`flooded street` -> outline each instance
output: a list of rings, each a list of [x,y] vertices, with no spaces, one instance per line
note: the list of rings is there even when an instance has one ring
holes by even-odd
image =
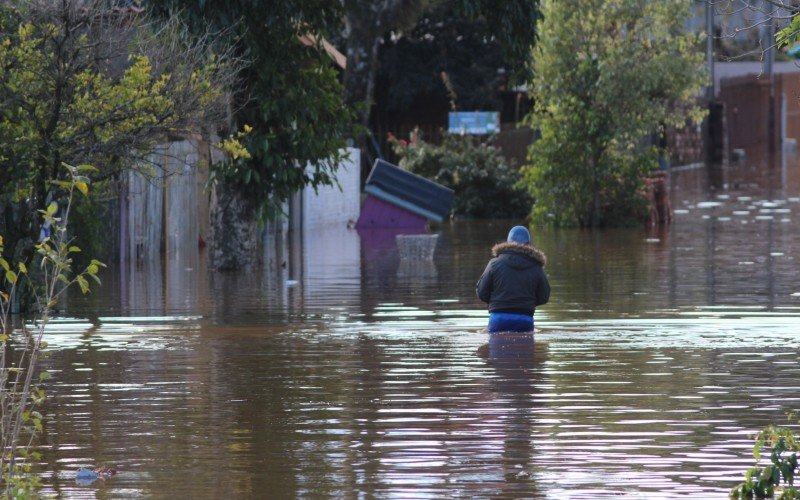
[[[387,498],[598,498],[606,496],[725,497],[752,463],[753,434],[768,423],[787,424],[786,414],[800,402],[800,162],[792,158],[775,168],[731,167],[710,177],[703,168],[672,173],[673,225],[665,230],[534,230],[533,241],[550,257],[546,270],[553,288],[551,303],[537,310],[535,343],[484,349],[487,313],[473,291],[494,243],[503,240],[513,221],[455,221],[441,227],[435,262],[401,262],[388,237],[341,229],[301,235],[259,271],[235,276],[208,274],[197,256],[182,256],[147,267],[109,270],[91,298],[71,298],[69,316],[49,329],[51,373],[42,446],[46,492],[66,497],[281,498],[304,497]],[[74,481],[78,466],[106,465],[120,470],[117,476],[85,486]]]

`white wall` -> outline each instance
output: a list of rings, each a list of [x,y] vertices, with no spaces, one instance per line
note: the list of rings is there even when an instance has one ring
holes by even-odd
[[[293,232],[292,245],[299,254],[296,259],[291,259],[293,279],[298,280],[302,286],[303,308],[310,309],[355,305],[360,303],[361,287],[360,238],[353,227],[359,216],[361,195],[360,182],[360,150],[347,148],[348,159],[338,167],[336,174],[338,185],[320,187],[316,192],[310,187],[305,188],[293,206],[296,212],[290,218]]]
[[[360,176],[360,150],[353,148],[349,148],[345,151],[349,157],[340,165],[336,173],[336,177],[339,185],[319,187],[316,193],[312,187],[307,187],[303,190],[300,205],[302,213],[299,218],[304,230],[325,226],[339,225],[346,227],[348,223],[357,221],[360,211]]]

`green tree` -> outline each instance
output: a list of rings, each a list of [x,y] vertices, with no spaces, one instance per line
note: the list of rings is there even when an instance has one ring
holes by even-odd
[[[181,41],[181,26],[171,22],[154,31],[151,22],[135,10],[116,10],[108,7],[105,0],[65,0],[57,2],[8,1],[0,4],[0,183],[0,229],[6,236],[5,258],[10,261],[15,254],[29,258],[40,233],[41,220],[36,214],[59,197],[53,183],[67,178],[62,164],[94,164],[98,169],[85,174],[93,182],[114,179],[124,169],[133,168],[149,154],[155,144],[168,138],[202,131],[201,126],[213,130],[225,110],[223,89],[231,68],[223,66],[219,53],[216,62],[211,62],[210,54],[202,43],[186,44]]]
[[[218,32],[217,40],[234,42],[237,56],[245,61],[240,90],[234,95],[234,125],[253,127],[242,139],[246,154],[215,165],[217,209],[212,221],[215,234],[212,257],[217,268],[247,267],[256,244],[255,221],[280,212],[280,207],[293,193],[307,185],[317,186],[335,183],[335,171],[342,158],[342,150],[353,135],[356,114],[354,107],[345,106],[339,72],[331,59],[322,48],[321,41],[342,28],[342,3],[323,0],[216,0],[165,0],[148,4],[153,13],[163,18],[182,17],[195,35],[199,36],[209,28]],[[301,37],[317,43],[301,44]]]
[[[657,148],[648,144],[650,135],[669,125],[682,126],[687,118],[697,120],[703,115],[692,101],[705,81],[702,52],[698,50],[701,35],[686,32],[685,27],[692,3],[684,0],[546,0],[542,8],[543,20],[539,25],[539,40],[533,55],[534,78],[532,88],[535,107],[527,122],[541,131],[541,138],[532,146],[525,172],[525,181],[535,199],[533,214],[536,221],[558,225],[591,227],[630,224],[642,220],[645,214],[644,178],[657,164]]]

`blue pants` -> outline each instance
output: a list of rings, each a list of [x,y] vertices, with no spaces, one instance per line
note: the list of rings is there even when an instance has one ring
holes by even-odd
[[[534,328],[533,317],[528,315],[522,314],[495,312],[490,312],[489,321],[487,329],[488,333],[503,332],[531,332]]]

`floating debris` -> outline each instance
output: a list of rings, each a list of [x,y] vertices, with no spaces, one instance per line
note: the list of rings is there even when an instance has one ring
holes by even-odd
[[[730,221],[731,219],[730,217],[726,217],[722,216],[724,217],[718,217],[718,220],[721,221]]]
[[[87,468],[80,468],[76,474],[76,479],[81,479],[85,480],[90,479],[98,479],[99,475],[92,470]]]
[[[296,280],[286,280],[285,283],[286,286],[294,286],[298,284],[298,281]]]
[[[105,466],[101,466],[92,469],[80,467],[76,474],[76,481],[81,485],[89,485],[98,480],[104,480],[117,474],[117,470]]]
[[[751,197],[747,196],[741,196],[736,199],[741,202],[751,201],[752,199]]]
[[[722,206],[722,203],[714,201],[707,201],[705,202],[701,202],[696,204],[697,208],[712,208]]]
[[[790,295],[790,296],[795,297],[800,297],[800,292],[795,292],[791,294]]]
[[[717,195],[717,199],[725,200],[730,199],[730,196],[726,194],[719,194],[721,195]]]
[[[677,215],[688,214],[689,212],[689,210],[681,209],[676,209],[672,212]]]
[[[731,212],[733,215],[742,216],[750,215],[750,212],[745,210],[739,210]]]
[[[750,261],[742,261],[738,262],[738,265],[754,265],[754,262]]]
[[[774,218],[773,216],[769,215],[759,215],[754,218],[757,220],[773,220]]]
[[[658,238],[648,238],[644,240],[646,241],[644,242],[651,243],[659,243],[661,240]]]
[[[772,252],[771,251],[770,256],[777,257],[782,256],[785,254],[782,252]]]

